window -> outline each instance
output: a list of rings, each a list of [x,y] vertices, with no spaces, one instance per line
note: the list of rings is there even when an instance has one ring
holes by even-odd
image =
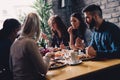
[[[58,8],[65,8],[66,4],[65,6],[65,0],[59,0],[58,3]]]

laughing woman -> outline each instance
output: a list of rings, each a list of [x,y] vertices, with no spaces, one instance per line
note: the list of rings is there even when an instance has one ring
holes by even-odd
[[[82,18],[80,14],[78,13],[73,13],[70,18],[71,25],[68,29],[69,34],[70,38],[70,42],[69,45],[71,49],[76,50],[81,49],[82,50],[87,46],[88,46],[91,39],[91,36],[92,32],[88,29],[87,28],[87,27]]]
[[[58,15],[54,15],[49,18],[48,23],[51,29],[52,33],[52,41],[51,46],[54,47],[55,47],[55,46],[64,48],[64,46],[68,46],[69,39],[69,35],[67,31],[67,28],[60,17]]]

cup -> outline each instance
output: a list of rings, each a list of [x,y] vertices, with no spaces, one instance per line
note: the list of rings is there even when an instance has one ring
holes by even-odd
[[[77,64],[79,61],[78,56],[78,52],[73,52],[75,51],[69,53],[70,55],[70,59],[69,64]]]

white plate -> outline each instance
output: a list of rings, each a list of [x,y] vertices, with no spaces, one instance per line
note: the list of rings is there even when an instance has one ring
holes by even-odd
[[[57,69],[63,67],[67,65],[65,62],[65,60],[56,59],[52,59],[50,62],[49,70]],[[57,64],[59,65],[56,65]]]
[[[50,66],[49,70],[57,69],[65,66],[66,64],[63,62],[57,62],[55,63],[60,63],[62,65],[56,66]]]
[[[93,57],[89,58],[85,58],[81,59],[83,61],[91,60],[95,58]]]
[[[76,65],[77,65],[83,62],[82,61],[81,59],[79,62],[75,63],[69,63],[69,65],[73,66]]]

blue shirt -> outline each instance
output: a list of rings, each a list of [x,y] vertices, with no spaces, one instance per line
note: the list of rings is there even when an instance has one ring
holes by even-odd
[[[95,57],[102,58],[116,58],[120,57],[120,29],[114,24],[109,22],[103,21],[103,22],[98,30],[95,29],[94,34],[93,32],[92,40],[90,46],[94,46],[93,47],[96,51],[97,52],[97,56]]]

